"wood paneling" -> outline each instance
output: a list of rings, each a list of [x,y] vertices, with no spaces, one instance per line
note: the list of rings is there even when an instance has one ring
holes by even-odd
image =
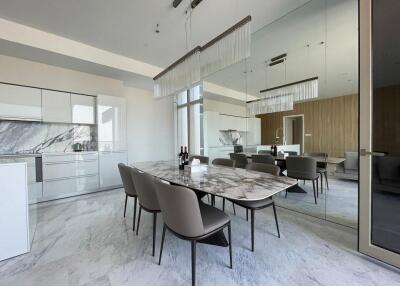
[[[304,137],[304,152],[326,152],[330,156],[343,157],[345,151],[354,151],[358,150],[358,95],[350,95],[294,104],[294,108],[292,111],[258,115],[261,120],[261,133],[263,145],[269,145],[275,142],[276,131],[279,127],[279,144],[282,144],[283,116],[292,115],[304,115],[304,133],[312,135]]]
[[[373,99],[373,151],[387,152],[392,155],[400,155],[400,113],[400,86],[390,86],[377,89],[374,90]]]

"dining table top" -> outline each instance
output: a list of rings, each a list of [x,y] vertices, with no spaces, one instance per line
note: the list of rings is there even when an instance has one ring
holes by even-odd
[[[192,167],[192,171],[188,169],[182,170],[179,169],[178,161],[154,161],[150,162],[133,163],[132,166],[153,176],[168,182],[202,192],[233,200],[250,201],[256,201],[268,198],[297,184],[297,180],[283,176],[276,176],[271,174],[243,169],[220,166],[208,165],[203,165]]]
[[[339,164],[345,161],[345,158],[335,157],[314,157],[313,155],[312,159],[313,158],[318,162],[332,164]],[[281,156],[277,155],[279,156],[274,156],[275,160],[278,161],[285,161],[287,157]],[[247,157],[251,159],[253,155],[258,155],[255,153],[245,153]],[[263,154],[257,154],[260,155],[265,155]]]

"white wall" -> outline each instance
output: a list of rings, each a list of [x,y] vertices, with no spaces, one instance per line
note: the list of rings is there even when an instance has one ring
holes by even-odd
[[[242,105],[234,104],[216,100],[205,98],[203,99],[204,111],[210,111],[219,112],[219,113],[232,115],[239,116],[246,116],[246,107],[244,101]]]
[[[67,69],[21,59],[0,55],[0,82],[12,83],[59,90],[93,95],[102,94],[114,96],[126,97],[127,101],[127,139],[129,158],[129,162],[153,160],[172,159],[174,155],[174,120],[173,103],[172,98],[158,100],[154,100],[152,92],[128,87],[124,86],[122,81]]]
[[[124,95],[127,100],[127,113],[128,159],[129,163],[153,160],[170,160],[174,158],[174,127],[174,116],[173,97],[155,100],[152,92],[133,88],[124,88]]]

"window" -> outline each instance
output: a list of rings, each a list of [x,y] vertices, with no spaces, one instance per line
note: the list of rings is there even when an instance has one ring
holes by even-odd
[[[203,109],[202,90],[202,86],[198,85],[188,90],[181,92],[176,96],[177,112],[177,147],[183,146],[187,146],[190,153],[204,155],[203,124]]]

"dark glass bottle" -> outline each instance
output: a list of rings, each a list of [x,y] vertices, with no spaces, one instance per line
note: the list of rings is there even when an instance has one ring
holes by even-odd
[[[179,169],[182,169],[180,170],[184,169],[185,158],[184,157],[183,146],[179,147],[181,148],[179,155],[178,153],[179,159]]]
[[[187,148],[187,146],[185,146],[184,149],[184,159],[185,165],[188,165],[189,161],[189,156]]]

